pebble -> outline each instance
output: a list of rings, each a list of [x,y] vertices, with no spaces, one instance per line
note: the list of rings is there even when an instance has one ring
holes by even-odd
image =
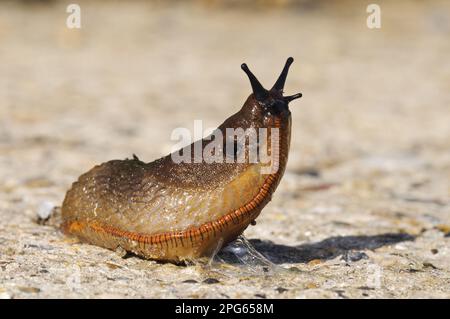
[[[37,212],[38,220],[44,221],[49,219],[55,206],[52,202],[48,201],[44,201],[40,203],[37,209]]]
[[[354,262],[358,261],[362,259],[367,259],[369,258],[368,255],[363,252],[355,251],[347,251],[342,255],[341,260],[343,260],[347,262]]]

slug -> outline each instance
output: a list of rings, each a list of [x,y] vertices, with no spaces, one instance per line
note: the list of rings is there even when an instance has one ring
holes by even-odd
[[[73,183],[62,204],[62,220],[61,229],[65,234],[78,237],[81,241],[114,250],[118,249],[133,253],[144,258],[178,263],[210,255],[240,235],[256,218],[271,198],[283,175],[288,158],[291,130],[291,116],[288,105],[291,101],[301,97],[301,93],[283,97],[283,90],[289,68],[294,59],[290,57],[273,87],[267,91],[244,63],[240,66],[247,75],[253,91],[239,111],[224,121],[215,132],[222,136],[218,143],[223,151],[223,161],[211,162],[204,159],[195,161],[194,154],[190,154],[192,161],[174,162],[173,156],[193,149],[199,145],[205,150],[213,136],[197,141],[179,151],[149,163],[142,162],[135,156],[131,159],[113,160],[94,167]],[[248,155],[249,140],[242,145],[247,146],[243,161],[226,161],[225,159],[236,159],[236,136],[230,134],[228,129],[267,129],[269,133],[258,141],[258,149],[270,148],[271,159],[270,166],[276,169],[264,170],[269,164],[263,161],[261,155],[252,161]]]

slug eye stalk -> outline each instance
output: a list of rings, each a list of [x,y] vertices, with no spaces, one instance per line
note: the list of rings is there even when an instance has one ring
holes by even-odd
[[[294,60],[292,57],[289,57],[286,62],[281,73],[273,86],[269,91],[265,89],[256,77],[250,70],[244,62],[241,66],[242,70],[246,73],[250,81],[255,99],[259,101],[259,102],[263,102],[268,99],[270,95],[281,96],[283,100],[288,103],[303,96],[301,93],[294,94],[289,96],[283,97],[283,92],[286,80],[290,67]]]
[[[284,67],[279,77],[272,88],[271,91],[277,91],[281,93],[282,94],[284,89],[285,83],[289,70],[290,66],[293,62],[294,61],[292,57],[289,57],[286,62]]]
[[[302,97],[302,93],[298,93],[290,96],[285,96],[284,99],[287,103],[291,102],[291,101]]]
[[[246,73],[250,81],[252,87],[253,93],[256,99],[261,102],[268,98],[269,96],[268,92],[262,85],[255,76],[249,69],[247,65],[244,62],[241,66],[242,70]]]

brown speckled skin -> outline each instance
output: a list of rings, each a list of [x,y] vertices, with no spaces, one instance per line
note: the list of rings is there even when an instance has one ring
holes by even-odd
[[[262,103],[251,94],[240,111],[230,117],[218,128],[223,134],[223,148],[226,149],[226,128],[264,128],[277,127],[280,133],[279,150],[279,168],[274,174],[260,174],[261,163],[174,163],[170,155],[146,164],[138,159],[115,160],[104,163],[83,174],[67,193],[62,206],[63,223],[61,227],[64,232],[76,236],[86,242],[111,249],[122,248],[146,258],[178,262],[208,255],[224,244],[236,238],[257,216],[270,199],[284,172],[289,152],[291,118],[288,106],[280,91],[271,90]],[[203,139],[202,146],[206,146],[211,140]]]

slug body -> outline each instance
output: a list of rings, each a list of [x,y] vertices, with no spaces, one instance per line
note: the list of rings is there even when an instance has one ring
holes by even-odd
[[[81,176],[67,193],[62,206],[63,223],[60,228],[67,234],[74,235],[86,242],[111,249],[122,248],[148,259],[178,262],[209,255],[241,234],[255,219],[270,200],[283,175],[288,157],[291,128],[291,116],[287,104],[302,95],[283,96],[283,89],[289,67],[294,60],[290,57],[272,90],[265,90],[244,63],[241,68],[248,74],[253,90],[240,111],[230,117],[217,129],[222,139],[218,144],[223,151],[223,161],[211,162],[204,159],[196,162],[192,151],[191,161],[175,163],[172,154],[149,163],[144,163],[136,158],[110,161],[97,166]],[[242,162],[224,160],[236,157],[235,149],[230,150],[230,139],[237,139],[229,133],[228,129],[268,129],[267,137],[259,139],[258,149],[270,149],[271,163],[264,162],[259,158],[252,162],[247,152]],[[211,136],[194,143],[182,150],[192,150],[199,144],[204,151],[213,138]],[[275,128],[278,139],[270,139],[275,136]]]

